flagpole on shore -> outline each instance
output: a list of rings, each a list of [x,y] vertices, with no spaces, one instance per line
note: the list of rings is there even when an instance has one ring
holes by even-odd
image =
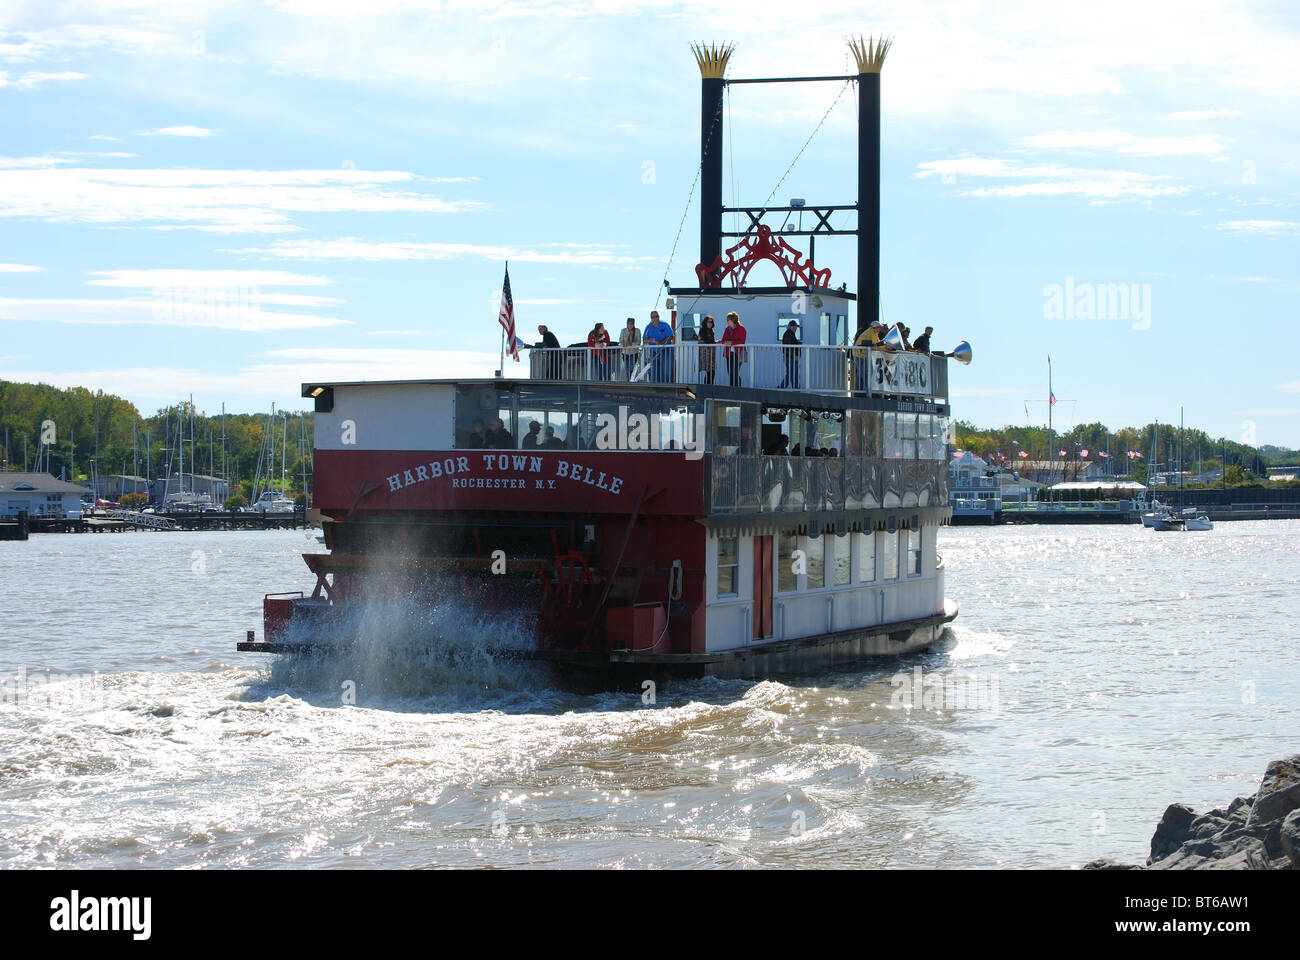
[[[1049,404],[1048,408],[1049,416],[1049,428],[1048,447],[1047,454],[1049,462],[1053,457],[1050,450],[1055,448],[1053,436],[1052,421],[1052,412],[1054,395],[1052,387],[1051,364],[1050,354],[1048,355],[1049,383]],[[1050,480],[1050,468],[1047,474]],[[1064,482],[1064,465],[1062,479]]]

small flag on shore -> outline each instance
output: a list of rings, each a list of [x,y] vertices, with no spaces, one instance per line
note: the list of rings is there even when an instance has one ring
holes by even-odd
[[[1099,456],[1104,459],[1109,459],[1109,455],[1107,452],[1103,451],[1099,453]]]
[[[1089,454],[1089,450],[1087,448],[1083,448],[1080,452],[1081,458],[1087,458]]]
[[[1055,396],[1054,392],[1050,392],[1050,405],[1054,407],[1057,403],[1057,399]]]
[[[1021,450],[1018,455],[1022,458],[1027,458],[1029,457],[1029,453],[1025,451]]]
[[[501,300],[499,321],[505,332],[506,344],[506,350],[516,362],[520,360],[519,356],[518,341],[516,337],[512,298],[507,262]]]

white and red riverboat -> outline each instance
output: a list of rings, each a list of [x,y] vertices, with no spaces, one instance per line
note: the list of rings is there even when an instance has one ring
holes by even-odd
[[[844,77],[727,80],[728,47],[696,50],[702,76],[700,261],[691,284],[668,291],[673,342],[629,353],[574,348],[532,350],[527,378],[307,383],[301,390],[315,401],[314,507],[321,512],[327,553],[304,555],[317,583],[311,594],[267,595],[263,638],[239,644],[240,649],[286,654],[347,643],[350,616],[376,603],[457,600],[520,613],[527,639],[493,651],[620,684],[668,675],[765,677],[915,651],[935,642],[957,609],[946,597],[936,532],[952,518],[948,492],[948,356],[854,345],[848,323],[853,303],[859,330],[879,314],[879,80],[887,44],[852,43],[860,73]],[[859,90],[859,204],[728,209],[721,204],[724,85],[793,80],[857,83]],[[843,234],[857,236],[859,294],[831,286],[830,271],[818,268],[786,239]],[[729,311],[737,312],[748,333],[743,362],[691,336],[712,315],[720,335]],[[747,287],[748,270],[762,260],[777,266],[785,286]],[[773,231],[764,219],[796,211],[816,225]],[[857,217],[856,227],[830,227],[837,210]],[[793,320],[800,344],[781,342]],[[748,217],[744,230],[723,229],[735,217]]]

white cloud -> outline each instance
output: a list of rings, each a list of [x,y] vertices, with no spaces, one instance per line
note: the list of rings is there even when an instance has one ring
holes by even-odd
[[[170,288],[221,288],[291,286],[329,286],[332,281],[326,277],[272,270],[168,269],[119,269],[115,270],[89,271],[96,279],[87,281],[88,285],[145,289],[165,287]]]
[[[43,271],[45,267],[11,263],[0,263],[0,273],[17,273],[36,272]]]
[[[99,169],[58,167],[64,161],[42,158],[0,158],[0,216],[101,224],[123,224],[232,233],[280,233],[298,230],[290,215],[297,213],[344,212],[384,213],[401,212],[448,213],[483,208],[479,202],[442,200],[423,191],[426,180],[404,171],[326,170]]]
[[[1047,150],[1085,150],[1145,156],[1206,156],[1222,153],[1228,149],[1222,137],[1210,134],[1169,137],[1154,137],[1140,136],[1122,131],[1093,131],[1089,132],[1055,132],[1039,134],[1022,138],[1021,143],[1029,148]]]
[[[918,178],[939,177],[944,183],[955,183],[961,179],[993,179],[1027,181],[993,186],[976,187],[962,191],[964,195],[979,197],[1019,197],[1041,195],[1075,195],[1101,200],[1185,195],[1191,187],[1168,182],[1168,177],[1123,170],[1099,170],[1054,164],[1029,164],[997,158],[975,157],[960,157],[946,160],[921,162],[913,176]]]
[[[0,88],[34,89],[43,83],[51,81],[64,81],[85,79],[87,74],[73,72],[51,72],[31,71],[18,75],[12,75],[7,71],[0,70]]]
[[[213,129],[189,125],[181,125],[164,127],[148,131],[141,131],[140,136],[165,136],[199,138],[215,137],[219,132]]]
[[[254,332],[299,330],[347,325],[349,321],[306,314],[273,312],[262,309],[263,300],[251,295],[241,295],[226,291],[199,290],[197,296],[153,297],[137,297],[117,299],[35,298],[0,298],[0,320],[27,323],[51,323],[108,326],[137,325],[219,329]]]
[[[1289,382],[1285,382],[1277,385],[1276,389],[1282,392],[1291,393],[1300,393],[1300,381],[1293,381]]]
[[[364,331],[365,336],[418,336],[428,332],[427,331],[411,330],[377,330],[375,331]]]
[[[1220,223],[1215,228],[1219,230],[1239,234],[1277,236],[1300,232],[1300,222],[1273,220],[1237,220]]]
[[[555,252],[502,246],[441,242],[367,241],[354,238],[335,240],[278,241],[268,248],[246,248],[221,252],[258,255],[283,259],[380,261],[389,260],[454,260],[473,258],[488,260],[585,265],[590,266],[635,266],[647,261],[657,262],[662,258],[643,256],[637,257],[616,253],[613,248],[586,244],[559,245],[544,244],[549,247],[563,246]]]

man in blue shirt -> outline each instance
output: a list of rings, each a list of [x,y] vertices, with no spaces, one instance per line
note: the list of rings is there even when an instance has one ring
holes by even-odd
[[[651,366],[650,379],[654,382],[670,382],[669,364],[670,346],[674,341],[672,329],[669,325],[661,320],[658,311],[651,311],[651,323],[646,328],[643,335],[643,343],[651,346]]]

